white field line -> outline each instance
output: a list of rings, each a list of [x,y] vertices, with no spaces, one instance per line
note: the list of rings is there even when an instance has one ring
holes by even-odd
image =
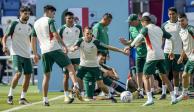
[[[12,112],[23,108],[32,106],[38,104],[42,103],[42,101],[38,101],[40,102],[35,102],[30,104],[18,106],[7,110],[1,111],[4,112]],[[49,101],[53,101],[61,98],[65,96],[64,95],[60,95],[62,96],[59,96],[49,99]]]

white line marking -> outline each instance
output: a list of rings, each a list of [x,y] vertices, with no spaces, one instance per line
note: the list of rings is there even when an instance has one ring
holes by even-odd
[[[38,101],[40,102],[35,102],[31,104],[25,105],[20,106],[16,107],[6,110],[2,111],[3,112],[12,112],[23,108],[31,106],[42,103],[42,101]],[[60,95],[62,96],[59,96],[49,99],[49,101],[53,101],[61,98],[65,96],[64,95]]]

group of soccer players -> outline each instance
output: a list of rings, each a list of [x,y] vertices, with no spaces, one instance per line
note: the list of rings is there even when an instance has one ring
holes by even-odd
[[[127,55],[132,47],[136,47],[138,57],[136,61],[138,77],[138,87],[143,97],[143,82],[148,99],[144,106],[147,106],[153,104],[152,90],[153,76],[157,68],[160,72],[160,75],[164,85],[167,85],[171,96],[171,103],[175,104],[179,101],[188,97],[188,81],[189,75],[193,74],[194,70],[194,27],[189,25],[187,17],[185,14],[181,14],[177,18],[177,12],[175,8],[169,8],[169,14],[170,20],[165,23],[162,28],[159,27],[154,24],[150,16],[141,17],[141,22],[135,14],[130,15],[129,20],[129,24],[135,27],[130,29],[132,37],[128,43],[124,38],[119,40],[126,45],[125,49],[120,49],[109,45],[109,41],[107,31],[107,27],[110,23],[112,19],[112,15],[108,13],[104,14],[101,21],[94,26],[93,30],[88,27],[83,28],[80,26],[74,23],[74,14],[71,12],[66,12],[64,18],[64,25],[57,31],[53,20],[56,10],[55,6],[47,5],[44,8],[44,15],[35,22],[33,26],[27,22],[30,15],[30,9],[27,7],[21,7],[19,19],[17,21],[13,21],[7,30],[3,38],[3,51],[8,54],[11,53],[13,64],[13,68],[16,72],[12,80],[10,89],[8,95],[7,104],[13,104],[13,93],[23,72],[24,75],[24,79],[22,87],[21,97],[19,101],[20,104],[26,104],[30,103],[26,99],[26,93],[28,89],[32,71],[31,54],[31,49],[33,52],[33,60],[36,65],[41,58],[42,60],[42,65],[44,73],[44,77],[42,82],[43,106],[49,106],[48,95],[49,82],[53,64],[56,63],[60,66],[64,74],[64,103],[73,103],[75,95],[80,101],[90,101],[93,99],[96,81],[98,86],[104,93],[109,94],[109,98],[114,102],[117,102],[112,95],[113,89],[119,92],[125,91],[125,89],[112,80],[118,80],[118,76],[114,68],[108,67],[106,64],[106,58],[110,56],[108,50],[119,52]],[[183,65],[181,64],[183,61],[186,54],[188,59],[183,72],[183,93],[178,97],[177,82],[178,81],[177,74],[181,72]],[[171,65],[173,69],[174,83],[174,89],[167,76]],[[68,89],[68,83],[69,75],[73,83],[71,95]],[[6,41],[9,36],[11,36],[12,42],[9,51],[6,45]],[[41,51],[41,56],[37,52],[37,40],[39,43]],[[165,41],[165,45],[164,50],[162,49],[163,41]],[[165,98],[165,88],[164,91],[161,98]],[[84,93],[86,98],[82,98],[81,93]]]
[[[160,73],[160,77],[163,83],[162,88],[162,95],[160,99],[166,99],[166,84],[168,88],[171,96],[171,104],[175,104],[183,99],[188,99],[189,74],[191,76],[194,72],[194,39],[193,37],[194,27],[188,24],[188,19],[186,14],[177,14],[176,8],[172,7],[168,9],[169,21],[163,24],[161,29],[155,25],[151,17],[152,16],[143,16],[141,19],[141,25],[137,19],[137,15],[132,14],[129,18],[129,23],[135,26],[135,30],[130,32],[134,36],[136,32],[135,38],[131,38],[131,40],[127,42],[127,41],[121,38],[121,42],[126,45],[126,44],[130,45],[125,48],[126,51],[133,47],[136,47],[138,56],[136,60],[137,73],[143,73],[143,80],[146,93],[148,99],[144,105],[145,106],[154,104],[152,90],[151,91],[152,75],[156,73],[156,68]],[[183,89],[182,94],[179,96],[178,92],[179,74],[183,72],[182,77]],[[170,71],[170,68],[172,68],[173,74],[173,87],[169,80],[167,75]],[[183,61],[186,57],[187,61],[185,65],[183,71]],[[145,50],[145,44],[146,45],[147,53]],[[146,54],[146,60],[145,58],[143,54]],[[142,24],[143,28],[138,28],[142,26]],[[142,68],[142,71],[138,70]],[[141,92],[142,88],[139,88]],[[138,31],[137,29],[142,29]],[[164,43],[164,48],[162,47]],[[141,76],[136,76],[139,77]],[[140,87],[142,86],[137,86]],[[174,90],[173,88],[174,85]]]

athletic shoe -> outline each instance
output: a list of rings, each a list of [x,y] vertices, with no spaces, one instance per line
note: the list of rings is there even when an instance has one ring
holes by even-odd
[[[43,106],[50,106],[49,102],[43,102]]]
[[[144,96],[140,94],[139,93],[138,99],[144,99]]]
[[[79,90],[75,90],[75,92],[74,90],[72,94],[74,95],[72,96],[76,96],[80,101],[84,101],[82,96],[81,95]]]
[[[154,94],[155,93],[151,92],[153,98],[155,98]]]
[[[113,97],[108,98],[110,99],[112,103],[117,103],[117,100]]]
[[[67,96],[64,97],[64,102],[67,104],[71,104],[74,100],[74,98],[71,98]]]
[[[163,100],[166,99],[166,94],[162,94],[159,99],[159,100]]]
[[[94,100],[89,98],[84,98],[83,101],[89,102]]]
[[[25,98],[21,98],[19,101],[19,104],[24,105],[30,104],[29,103]]]
[[[177,104],[178,102],[177,98],[176,100],[172,101],[171,100],[171,105]]]
[[[147,102],[142,105],[144,106],[149,106],[154,104],[154,101],[147,101]]]
[[[8,96],[7,101],[8,104],[13,105],[13,96]]]
[[[176,99],[179,101],[184,100],[188,100],[189,99],[189,95],[188,94],[184,95],[183,94],[181,95]]]

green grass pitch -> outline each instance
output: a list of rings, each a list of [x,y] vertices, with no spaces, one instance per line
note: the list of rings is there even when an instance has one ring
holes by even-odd
[[[121,103],[118,98],[119,103],[114,104],[109,101],[101,100],[89,102],[81,102],[77,100],[71,104],[64,104],[63,102],[63,98],[55,100],[50,102],[51,107],[46,107],[42,106],[42,103],[22,108],[13,112],[64,112],[62,111],[69,112],[194,112],[194,99],[183,101],[175,105],[170,105],[170,98],[169,94],[167,100],[160,101],[156,99],[160,96],[156,96],[155,103],[154,105],[146,107],[141,106],[145,101],[146,99],[141,100],[139,99],[133,100],[132,103]],[[9,89],[9,86],[0,86],[0,111],[2,111],[16,107],[21,106],[18,104],[18,100],[20,97],[21,86],[18,86],[14,92],[14,105],[9,105],[6,103],[7,93]],[[37,90],[37,86],[30,86],[30,88],[27,94],[27,98],[31,103],[38,102],[42,100],[41,94]],[[59,96],[64,94],[61,92],[50,92],[49,94],[49,98],[53,98]]]

